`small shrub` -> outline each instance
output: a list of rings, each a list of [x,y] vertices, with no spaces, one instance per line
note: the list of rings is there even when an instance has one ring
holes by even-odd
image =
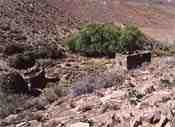
[[[141,101],[141,100],[144,96],[145,95],[135,89],[129,89],[128,94],[128,99],[131,104],[133,104],[137,105],[137,103]]]
[[[92,79],[90,79],[86,78],[88,79],[84,79],[81,81],[76,82],[74,86],[73,84],[73,86],[70,93],[72,96],[79,96],[84,94],[88,94],[94,92],[95,88],[94,83],[90,83],[90,81],[88,81]],[[92,77],[88,77],[90,78]],[[84,81],[84,85],[83,83]]]
[[[48,103],[52,103],[58,99],[58,98],[63,97],[67,95],[68,95],[69,89],[69,88],[64,87],[59,84],[51,83],[51,82],[47,84],[47,86],[42,92],[40,96],[37,97],[39,98],[44,97],[47,101]]]
[[[23,50],[25,50],[23,45],[17,44],[10,44],[6,46],[3,52],[4,55],[12,55],[17,53],[21,53],[25,51]]]
[[[80,80],[79,80],[74,83],[73,84],[70,92],[71,94],[71,95],[75,96],[79,96],[85,94],[93,93],[96,89],[107,88],[113,87],[118,88],[120,88],[121,87],[123,83],[125,78],[124,73],[118,72],[105,72],[101,74],[92,74],[84,77]]]
[[[145,38],[143,33],[136,27],[134,26],[129,26],[129,25],[125,27],[121,30],[120,42],[120,46],[118,50],[118,52],[124,52],[124,53],[128,52],[132,52],[137,50],[141,50],[144,49]]]
[[[79,33],[75,34],[68,42],[68,47],[71,51],[76,52],[78,52],[83,55],[90,56],[95,56],[95,57],[99,56],[103,56],[114,57],[115,55],[115,53],[124,53],[131,52],[136,50],[140,50],[144,48],[143,43],[144,45],[144,36],[143,34],[137,27],[133,26],[127,26],[123,28],[118,27],[111,24],[91,24],[82,28]]]
[[[27,51],[26,54],[30,54],[33,58],[38,59],[50,59],[48,58],[52,59],[56,59],[65,57],[65,52],[63,48],[61,47],[56,46],[58,45],[51,45],[47,44],[49,45],[41,45],[32,49],[31,51]]]
[[[9,57],[9,66],[12,67],[16,68],[17,69],[23,69],[32,68],[30,67],[34,66],[35,62],[35,59],[31,56],[29,54],[19,53],[21,54],[16,54],[12,56]]]
[[[175,80],[171,81],[167,79],[160,79],[161,86],[164,88],[173,88],[175,86],[174,83],[175,85]]]

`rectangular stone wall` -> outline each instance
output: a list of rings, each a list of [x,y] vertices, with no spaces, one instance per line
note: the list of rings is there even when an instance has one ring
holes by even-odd
[[[138,67],[142,65],[143,63],[148,62],[148,63],[151,62],[151,52],[149,51],[145,51],[143,52],[132,54],[127,56],[127,69],[133,69]]]

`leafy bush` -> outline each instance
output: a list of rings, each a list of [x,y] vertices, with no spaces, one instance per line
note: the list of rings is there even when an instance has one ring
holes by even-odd
[[[144,96],[144,94],[135,89],[129,89],[128,94],[128,99],[131,104],[137,105],[137,103],[141,101],[141,100]]]
[[[128,52],[132,52],[138,50],[140,50],[144,49],[145,41],[145,37],[144,35],[137,27],[133,26],[126,26],[125,28],[121,29],[120,43],[120,47],[119,48],[121,49],[118,49],[118,52],[124,52],[124,53]]]
[[[59,46],[52,44],[54,45],[49,45],[50,44],[46,45],[41,45],[35,48],[33,48],[33,50],[27,52],[27,54],[29,54],[35,58],[35,59],[48,58],[55,59],[59,58],[63,58],[65,55],[64,49],[61,47],[57,47]]]
[[[132,52],[136,50],[140,50],[144,48],[143,43],[144,45],[144,36],[143,34],[137,27],[133,26],[127,26],[123,28],[115,26],[111,24],[91,24],[82,28],[79,33],[76,34],[72,36],[70,40],[68,42],[68,47],[71,51],[76,52],[78,52],[83,55],[90,56],[103,56],[114,57],[115,53],[123,53]]]
[[[19,53],[20,54],[16,54],[14,55],[9,57],[8,62],[9,62],[9,66],[14,68],[17,69],[23,69],[32,68],[30,67],[34,66],[35,62],[35,59],[31,56],[29,54]]]

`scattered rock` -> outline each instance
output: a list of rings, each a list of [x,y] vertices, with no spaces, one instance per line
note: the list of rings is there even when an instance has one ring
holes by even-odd
[[[140,117],[135,119],[133,120],[135,121],[131,121],[132,123],[131,122],[131,127],[140,127],[138,126],[142,125],[142,121]]]
[[[147,85],[145,84],[141,89],[141,93],[145,94],[143,95],[149,94],[155,91],[157,89],[155,89],[153,84],[149,84]]]
[[[44,126],[45,127],[55,127],[59,126],[60,122],[61,123],[59,119],[57,121],[56,117],[55,119],[52,119],[45,123]]]
[[[160,121],[161,117],[161,113],[158,111],[154,112],[148,112],[143,115],[142,120],[149,123],[154,124],[155,124]]]
[[[113,127],[119,125],[121,122],[120,117],[116,116],[118,115],[113,114],[110,119],[110,120],[107,121],[106,126],[109,127]]]
[[[35,112],[31,115],[33,115],[33,119],[36,120],[31,122],[39,121],[42,121],[44,119],[43,112],[42,111],[38,111],[36,112]]]
[[[46,68],[46,67],[50,65],[54,65],[54,62],[56,62],[52,59],[37,59],[37,62],[42,66]]]
[[[171,122],[171,127],[174,127],[175,125],[175,117],[174,117]]]
[[[4,60],[0,60],[0,71],[5,72],[9,71],[9,67],[7,62]]]
[[[75,123],[70,126],[71,127],[90,127],[89,124],[90,123],[77,122],[79,123]]]
[[[83,105],[82,105],[78,107],[78,111],[82,112],[86,112],[90,110],[92,110],[93,106],[93,105],[88,104],[90,105],[85,104]]]
[[[75,96],[79,96],[84,94],[88,94],[94,92],[96,90],[103,88],[108,88],[113,87],[113,86],[117,88],[122,86],[123,83],[125,78],[123,73],[119,72],[105,72],[101,74],[92,74],[84,77],[76,82],[72,84],[73,86],[71,90],[71,95]]]
[[[36,120],[31,120],[33,121],[29,121],[29,122],[31,126],[32,127],[37,127],[41,124]]]
[[[106,103],[102,105],[100,109],[99,108],[100,113],[104,113],[108,111],[108,110],[112,110],[117,111],[115,110],[120,110],[120,104],[118,104],[114,102],[108,102],[110,103]]]
[[[91,83],[93,83],[95,79],[91,77],[87,76],[89,77],[84,77],[84,78],[78,81],[73,84],[73,87],[72,87],[70,92],[72,96],[79,96],[85,94],[91,93],[94,92],[95,86],[93,86],[93,84]]]
[[[10,115],[4,119],[4,121],[0,123],[0,126],[5,126],[9,124],[9,123],[13,124],[16,123],[17,119],[18,119],[18,115],[16,114],[14,115]]]
[[[162,114],[160,122],[157,124],[156,123],[156,127],[165,127],[166,125],[169,121],[167,117],[163,115]]]
[[[31,123],[27,122],[23,122],[18,124],[17,123],[16,127],[27,127],[31,126]]]
[[[166,127],[175,127],[173,126],[172,126],[170,122],[169,122],[164,126]]]
[[[161,117],[161,113],[159,112],[155,112],[153,116],[153,119],[151,121],[152,124],[154,124],[160,121]]]

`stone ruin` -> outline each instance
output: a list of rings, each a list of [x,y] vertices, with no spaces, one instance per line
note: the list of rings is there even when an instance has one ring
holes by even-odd
[[[126,59],[127,59],[127,68],[128,70],[133,69],[139,67],[144,63],[150,63],[151,61],[151,52],[149,51],[145,51],[141,52],[128,55]]]
[[[120,69],[123,68],[124,70],[128,70],[135,69],[142,66],[142,64],[146,63],[150,63],[151,61],[151,52],[149,51],[141,51],[143,52],[139,52],[127,55],[128,56],[122,55],[117,54],[116,57],[116,65],[117,71],[120,67]]]

